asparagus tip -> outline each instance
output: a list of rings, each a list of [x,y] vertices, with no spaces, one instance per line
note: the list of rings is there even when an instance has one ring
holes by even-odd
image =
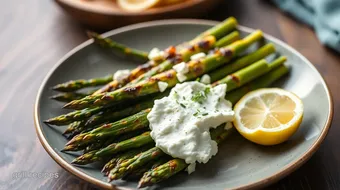
[[[137,188],[139,189],[142,188],[146,187],[151,185],[152,184],[147,181],[139,181]]]
[[[73,151],[75,147],[76,149],[76,147],[71,145],[67,145],[60,151],[62,152]]]

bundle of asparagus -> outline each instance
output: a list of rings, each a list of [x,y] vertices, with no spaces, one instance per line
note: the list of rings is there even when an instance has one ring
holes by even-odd
[[[46,120],[45,123],[58,126],[69,125],[64,134],[71,134],[71,138],[62,151],[85,151],[82,155],[74,159],[73,164],[83,165],[95,162],[107,162],[102,170],[108,177],[109,181],[120,179],[133,179],[140,178],[139,187],[149,186],[164,180],[187,168],[187,163],[183,160],[166,155],[162,150],[157,147],[150,135],[149,123],[147,116],[151,109],[155,100],[168,95],[171,88],[181,82],[196,80],[205,74],[209,75],[213,86],[220,84],[228,84],[226,99],[234,104],[245,94],[252,90],[269,86],[288,72],[288,68],[283,64],[287,59],[282,56],[269,63],[264,59],[269,55],[274,53],[276,48],[271,44],[265,44],[257,50],[241,56],[251,45],[262,39],[262,31],[255,31],[241,40],[236,29],[237,22],[234,18],[230,18],[204,32],[188,42],[171,47],[164,51],[164,56],[155,60],[151,60],[131,71],[128,77],[119,82],[112,79],[113,76],[95,79],[71,81],[57,85],[53,89],[58,91],[67,92],[53,97],[57,101],[69,102],[63,107],[76,110],[75,111]],[[129,57],[148,59],[147,53],[130,48],[94,33],[88,33],[101,47],[115,50],[125,54]],[[226,139],[233,129],[225,129],[224,124],[211,130],[211,138],[219,143]],[[181,62],[185,62],[189,70],[185,75],[185,79],[180,81],[176,76],[177,72],[172,67]],[[105,84],[103,88],[87,94],[76,92],[76,90]],[[198,60],[190,60],[191,55],[204,52],[206,56]],[[166,82],[168,86],[166,91],[161,90],[157,82]]]

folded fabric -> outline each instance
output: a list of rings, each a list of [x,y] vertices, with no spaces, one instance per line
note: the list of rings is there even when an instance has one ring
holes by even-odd
[[[340,53],[340,0],[272,0],[276,5],[284,11],[292,15],[301,21],[313,27],[321,43],[335,50]]]

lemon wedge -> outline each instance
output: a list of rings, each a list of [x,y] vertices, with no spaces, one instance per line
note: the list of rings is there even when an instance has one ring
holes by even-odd
[[[156,6],[160,3],[161,3],[161,0],[117,0],[117,4],[123,9],[129,11],[131,11],[136,12],[145,10]]]
[[[243,137],[255,143],[263,145],[274,145],[279,144],[285,141],[294,134],[300,125],[303,117],[303,104],[300,98],[291,92],[277,88],[265,88],[257,90],[248,93],[244,96],[236,103],[234,108],[235,114],[234,122],[235,127]]]

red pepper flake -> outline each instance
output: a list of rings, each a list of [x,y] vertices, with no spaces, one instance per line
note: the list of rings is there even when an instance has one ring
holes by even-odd
[[[165,50],[165,52],[169,55],[167,55],[166,59],[172,58],[172,57],[176,56],[176,48],[174,46],[170,46],[170,47]]]

